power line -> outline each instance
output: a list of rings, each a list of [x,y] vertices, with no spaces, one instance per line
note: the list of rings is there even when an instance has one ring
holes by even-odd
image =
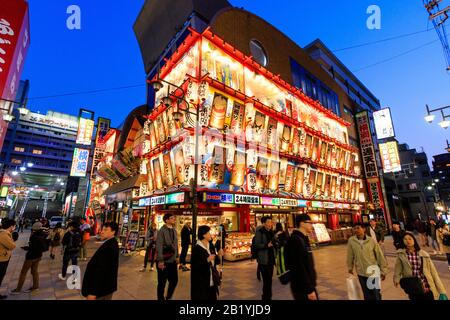
[[[428,42],[418,47],[411,49],[400,54],[394,56],[366,66],[353,71],[355,73],[372,67],[391,61],[398,58],[406,55],[410,53],[418,50],[430,45],[439,41],[440,40],[434,40],[430,42]]]
[[[101,89],[86,91],[79,91],[68,93],[58,94],[46,96],[33,97],[28,99],[29,100],[39,100],[53,98],[69,96],[80,95],[91,94],[104,92],[121,90],[134,88],[147,86],[145,85],[147,84],[139,84],[135,85],[130,85],[126,86],[116,87]]]

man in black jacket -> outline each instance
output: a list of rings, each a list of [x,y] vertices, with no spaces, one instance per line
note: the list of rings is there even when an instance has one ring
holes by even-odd
[[[182,248],[180,256],[180,267],[183,271],[187,271],[191,270],[186,266],[186,258],[188,251],[189,247],[192,243],[191,238],[192,231],[190,222],[186,222],[181,231],[181,246]]]
[[[273,223],[271,217],[265,216],[261,218],[262,227],[261,225],[256,229],[255,240],[255,245],[257,252],[258,271],[260,271],[263,279],[263,289],[262,300],[266,301],[271,300],[272,296],[272,283],[273,273],[275,262],[275,253],[273,243],[272,243],[274,236],[272,229],[273,227]]]
[[[287,268],[291,273],[291,289],[294,299],[303,301],[310,300],[317,300],[316,282],[317,278],[314,263],[313,256],[308,236],[312,231],[313,227],[309,215],[298,215],[296,218],[296,225],[297,229],[293,231],[285,247],[286,253],[286,262]]]
[[[85,273],[82,286],[82,295],[89,300],[111,300],[115,291],[117,291],[117,283],[119,263],[119,248],[117,240],[115,239],[118,229],[118,225],[112,221],[105,223],[101,232],[101,240],[104,242],[91,259],[88,264]]]
[[[62,240],[62,244],[64,248],[63,260],[62,273],[58,275],[59,279],[65,281],[68,267],[71,260],[72,265],[77,265],[79,253],[81,248],[82,242],[81,230],[79,228],[79,224],[76,222],[72,222],[69,224],[68,231],[64,235]]]

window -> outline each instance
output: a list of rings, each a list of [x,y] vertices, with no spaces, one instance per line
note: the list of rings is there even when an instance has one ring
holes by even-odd
[[[33,152],[33,154],[40,155],[42,155],[43,151],[42,153],[42,150],[34,149]]]
[[[251,40],[250,43],[250,48],[251,56],[252,54],[254,60],[262,66],[265,67],[268,65],[268,60],[267,55],[261,43],[256,40]]]
[[[345,113],[349,115],[349,116],[353,116],[353,111],[345,105],[343,106],[344,112]]]
[[[13,164],[19,165],[22,164],[22,160],[18,159],[12,159],[11,162]]]
[[[14,151],[17,152],[25,152],[25,148],[23,147],[15,146]]]

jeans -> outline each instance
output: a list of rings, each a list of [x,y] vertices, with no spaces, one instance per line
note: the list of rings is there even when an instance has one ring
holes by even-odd
[[[80,259],[88,258],[87,257],[87,243],[83,243],[81,246],[80,251]]]
[[[381,291],[381,289],[370,289],[367,287],[367,283],[368,277],[358,276],[360,284],[361,285],[364,296],[364,300],[382,300]],[[381,280],[382,279],[377,278],[377,280],[380,284]]]
[[[439,244],[438,244],[436,239],[433,239],[430,235],[428,238],[428,243],[432,245],[433,250],[437,251],[441,250],[439,248]]]
[[[32,289],[38,289],[39,287],[39,276],[38,269],[41,258],[36,258],[38,259],[29,260],[25,260],[21,271],[18,283],[16,290],[21,291],[26,278],[27,274],[31,267],[31,272],[33,280],[33,284]]]
[[[0,287],[1,285],[3,280],[6,274],[7,268],[8,268],[9,260],[8,261],[2,262],[0,262]]]
[[[19,232],[23,233],[23,229],[24,229],[23,225],[19,225],[18,228],[17,232]]]
[[[186,245],[182,246],[182,248],[180,256],[180,263],[181,265],[185,265],[186,263],[186,257],[188,252],[189,246],[190,245]]]
[[[178,272],[176,263],[165,263],[165,267],[163,270],[158,267],[157,269],[158,275],[158,281],[157,292],[158,300],[162,301],[163,300],[170,300],[172,297],[177,285],[178,281]],[[169,283],[168,290],[166,298],[164,296],[165,289],[167,280]]]
[[[78,253],[64,253],[63,259],[62,276],[62,277],[66,277],[68,265],[70,260],[72,261],[72,265],[77,265],[78,255]]]
[[[274,265],[259,265],[259,269],[261,273],[263,282],[263,290],[262,299],[263,301],[267,301],[272,299],[272,282],[274,267]]]
[[[146,249],[146,251],[144,261],[144,267],[142,268],[146,269],[149,259],[149,255],[150,257],[151,263],[151,267],[153,267],[155,262],[156,249],[154,244],[150,243]]]

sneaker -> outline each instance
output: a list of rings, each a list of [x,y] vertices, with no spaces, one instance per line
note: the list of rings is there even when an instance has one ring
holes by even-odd
[[[18,289],[15,289],[11,291],[10,294],[13,295],[18,295],[22,293],[23,292],[16,290]]]
[[[140,272],[145,272],[146,270],[146,268],[143,268],[138,271]]]
[[[58,277],[60,280],[65,281],[66,279],[66,277],[63,277],[62,274],[59,274]]]
[[[33,289],[35,288],[30,288],[26,290],[25,289],[24,293],[31,293],[39,291],[39,288]]]

